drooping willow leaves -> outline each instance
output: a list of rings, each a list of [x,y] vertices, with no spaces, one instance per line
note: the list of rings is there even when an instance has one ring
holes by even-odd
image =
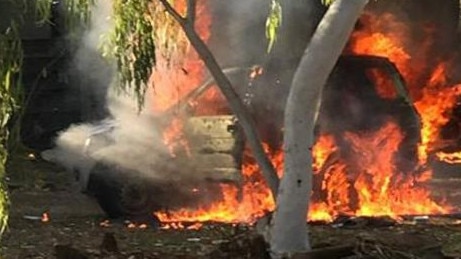
[[[147,87],[147,82],[151,74],[155,61],[155,48],[153,36],[154,31],[149,12],[149,1],[145,0],[132,0],[128,1],[122,0],[114,0],[113,5],[113,16],[115,27],[110,42],[113,47],[111,53],[116,60],[118,72],[118,77],[123,90],[133,89],[137,97],[139,107],[142,107]]]
[[[164,7],[159,1],[139,0],[126,1],[124,0],[114,0],[113,7],[114,12],[112,16],[115,26],[114,30],[110,36],[105,38],[103,45],[103,55],[113,57],[117,65],[119,82],[123,90],[134,90],[138,100],[139,108],[141,108],[153,68],[156,64],[157,57],[160,57],[162,61],[162,66],[180,66],[184,56],[190,48],[190,44],[182,29],[176,21],[165,11]],[[169,2],[183,15],[186,11],[186,0],[170,0]]]
[[[6,171],[5,165],[8,158],[8,154],[9,124],[13,115],[20,107],[22,94],[21,73],[23,57],[23,51],[19,31],[24,19],[24,15],[31,9],[35,11],[36,21],[39,23],[44,23],[49,21],[52,14],[52,0],[37,0],[33,1],[23,0],[9,0],[11,11],[18,10],[20,11],[10,19],[10,23],[4,31],[0,31],[0,50],[2,50],[0,57],[0,235],[4,231],[7,225],[8,217],[8,195],[5,182],[5,177]],[[87,21],[89,18],[90,10],[94,0],[64,0],[65,11],[67,12],[68,22],[67,26],[71,27],[79,21]]]
[[[1,98],[0,109],[0,233],[3,233],[8,221],[8,195],[6,191],[5,180],[5,164],[8,157],[8,153],[7,144],[9,135],[8,124],[12,115],[18,104],[19,97],[21,92],[20,76],[23,54],[20,38],[19,40],[18,26],[13,20],[10,25],[5,31],[0,33],[0,50],[7,50],[0,55],[0,94]]]
[[[335,1],[333,0],[322,0],[322,4],[327,5],[329,5],[333,3]]]
[[[64,14],[65,20],[65,25],[70,32],[88,24],[90,19],[91,11],[92,6],[95,4],[95,0],[62,0],[58,2],[54,0],[36,0],[32,1],[26,0],[8,0],[11,2],[19,9],[23,9],[23,13],[27,13],[27,9],[31,9],[35,11],[35,16],[37,24],[43,24],[52,21],[50,21],[53,14],[52,7],[55,6],[60,6],[61,10]],[[17,17],[20,19],[22,17]]]
[[[53,0],[35,0],[35,14],[38,19],[37,18],[37,22],[40,24],[43,24],[49,21],[51,17],[52,13],[50,8],[53,2]]]
[[[85,27],[85,25],[89,24],[91,15],[91,10],[95,3],[95,0],[62,0],[66,20],[65,22],[68,29],[71,32],[82,26]],[[41,0],[46,1],[48,0]]]
[[[282,8],[280,2],[280,0],[271,0],[271,2],[269,14],[266,20],[266,37],[268,41],[267,53],[271,51],[277,39],[278,34],[280,27],[282,23]],[[334,0],[321,0],[323,4],[328,6],[334,2]]]
[[[166,12],[164,6],[158,1],[153,1],[150,5],[150,12],[152,19],[152,24],[155,29],[153,34],[156,47],[156,55],[160,55],[168,62],[180,61],[175,57],[183,57],[190,47],[190,44],[180,25],[175,21],[173,17]],[[185,8],[184,0],[177,1],[170,1],[173,6],[181,13],[185,13],[186,9]]]
[[[271,0],[270,12],[266,20],[266,38],[268,39],[269,43],[268,42],[267,52],[270,52],[274,45],[276,41],[278,33],[279,30],[282,22],[282,8],[280,3],[279,0]]]

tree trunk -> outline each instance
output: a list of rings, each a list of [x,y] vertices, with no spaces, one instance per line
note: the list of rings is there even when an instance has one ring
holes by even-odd
[[[310,149],[314,143],[314,126],[320,104],[321,94],[324,85],[347,41],[359,16],[368,0],[335,0],[320,23],[310,43],[306,49],[294,76],[285,111],[285,121],[284,150],[285,154],[284,175],[281,182],[277,199],[277,206],[274,217],[271,240],[270,241],[273,258],[278,258],[310,250],[306,221],[309,200],[312,188],[312,155]]]
[[[285,107],[294,74],[307,45],[315,31],[327,8],[318,0],[307,1],[305,0],[280,1],[283,13],[283,21],[278,34],[276,42],[271,53],[267,56],[267,60],[264,64],[264,73],[258,78],[254,82],[251,90],[253,95],[251,101],[251,105],[252,113],[256,115],[255,119],[260,130],[262,138],[272,149],[280,149],[283,139],[283,133],[279,130],[283,128]]]

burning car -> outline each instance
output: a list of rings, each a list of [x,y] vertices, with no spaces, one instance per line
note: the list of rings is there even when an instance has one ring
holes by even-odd
[[[334,136],[343,156],[347,157],[351,152],[350,143],[345,142],[343,134],[348,131],[357,133],[372,132],[382,127],[389,121],[393,121],[403,132],[404,138],[398,148],[398,153],[395,158],[399,161],[397,167],[403,172],[413,171],[417,165],[417,145],[420,140],[420,134],[421,124],[419,116],[410,98],[403,78],[394,64],[386,58],[366,55],[354,55],[350,56],[344,56],[340,59],[331,75],[323,93],[322,102],[319,119],[318,134],[328,134]]]
[[[226,183],[241,187],[243,183],[241,171],[245,147],[245,139],[236,119],[230,112],[225,102],[220,101],[218,106],[213,107],[221,112],[215,115],[204,115],[200,113],[201,98],[215,85],[211,78],[159,115],[147,117],[148,124],[141,123],[138,134],[130,131],[126,145],[132,149],[117,149],[117,141],[125,136],[119,132],[123,122],[110,119],[92,125],[83,141],[81,158],[87,163],[76,163],[73,169],[79,172],[82,189],[96,198],[100,205],[110,217],[115,218],[123,216],[134,217],[150,215],[155,211],[197,206],[221,199],[220,184]],[[347,157],[351,150],[346,141],[341,142],[343,133],[368,131],[381,127],[390,117],[405,133],[405,138],[395,159],[399,161],[398,165],[404,171],[409,171],[416,166],[420,124],[418,116],[408,96],[404,81],[398,70],[388,59],[374,56],[341,56],[325,87],[318,125],[316,126],[317,135],[330,134],[336,137],[340,147],[339,157]],[[132,136],[143,135],[145,130],[150,131],[149,125],[154,125],[162,131],[174,125],[179,126],[168,139],[163,136],[163,143],[151,144],[154,137],[146,138],[141,142],[133,141]],[[240,80],[237,89],[241,96],[251,72],[251,68],[233,68],[224,71],[227,75]],[[136,157],[148,157],[154,155],[151,162],[141,166]],[[379,92],[383,85],[387,92]],[[117,157],[120,159],[110,160],[106,157]],[[127,157],[129,162],[119,162]],[[135,124],[130,123],[127,127],[132,128]],[[323,191],[319,190],[319,198]]]

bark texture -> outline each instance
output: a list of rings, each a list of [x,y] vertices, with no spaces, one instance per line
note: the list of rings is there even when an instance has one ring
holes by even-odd
[[[355,24],[368,0],[336,0],[329,8],[319,25],[310,43],[306,49],[294,76],[285,111],[285,120],[284,150],[285,154],[284,175],[280,184],[270,241],[272,258],[288,257],[298,252],[304,252],[310,250],[306,221],[309,200],[312,187],[312,156],[310,149],[314,143],[314,126],[320,104],[321,94],[324,85],[344,47]]]

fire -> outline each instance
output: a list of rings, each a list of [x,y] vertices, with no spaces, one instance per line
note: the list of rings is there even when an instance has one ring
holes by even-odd
[[[163,134],[163,139],[164,143],[168,148],[171,156],[176,158],[176,152],[180,150],[185,150],[188,155],[190,155],[190,151],[189,147],[188,142],[183,133],[183,123],[180,117],[175,117],[171,119],[170,123],[164,131]]]
[[[394,88],[394,83],[390,77],[384,74],[382,70],[378,69],[369,69],[367,75],[371,78],[376,82],[376,90],[379,95],[383,98],[391,99],[396,98],[397,93]]]
[[[321,135],[312,149],[313,155],[314,153],[313,169],[314,173],[317,173],[322,167],[330,156],[332,154],[336,151],[337,151],[337,148],[333,137],[328,135]]]
[[[172,21],[170,23],[163,23],[156,26],[162,34],[157,35],[158,40],[168,46],[173,45],[178,47],[174,48],[169,47],[159,48],[156,53],[157,59],[157,63],[151,78],[152,85],[154,89],[153,99],[152,103],[154,112],[159,113],[165,111],[184,97],[188,93],[203,82],[206,70],[202,62],[193,48],[191,47],[187,38],[180,27],[176,22]],[[208,11],[208,7],[205,0],[197,1],[196,29],[201,38],[206,42],[210,37],[209,29],[211,22],[211,18]],[[186,9],[186,0],[174,1],[174,6],[179,13],[184,13]],[[174,42],[168,42],[167,35],[174,34]],[[167,17],[169,16],[164,12]]]
[[[439,160],[448,163],[453,164],[457,164],[461,163],[461,151],[456,152],[452,153],[437,152],[436,155]]]
[[[421,140],[418,149],[418,154],[421,165],[425,165],[429,157],[437,147],[441,127],[447,123],[460,93],[460,87],[450,85],[447,79],[447,62],[441,62],[431,69],[428,64],[429,50],[432,44],[432,29],[427,27],[424,31],[425,35],[423,43],[418,44],[419,48],[413,48],[411,56],[407,42],[409,33],[406,25],[390,14],[379,15],[368,15],[364,17],[368,23],[365,30],[358,31],[353,34],[351,39],[350,48],[353,53],[378,55],[386,57],[394,63],[402,74],[408,85],[411,99],[415,100],[414,105],[421,119]],[[450,209],[437,205],[430,199],[428,191],[420,188],[415,188],[414,183],[406,181],[402,174],[397,174],[398,177],[390,182],[402,184],[407,192],[404,196],[396,195],[397,200],[402,201],[418,200],[417,204],[413,202],[411,206],[416,209],[410,213],[430,213],[432,208],[436,212],[446,212]],[[377,207],[388,216],[401,211],[394,206],[405,208],[410,204],[394,204],[393,209],[389,210],[390,206],[381,206]],[[361,206],[361,214],[383,214],[366,206]],[[430,179],[431,171],[422,174],[413,176],[421,181]],[[389,192],[389,177],[382,179],[380,186]],[[382,200],[388,200],[393,195],[385,195],[377,199]],[[372,197],[365,191],[361,193],[363,198]],[[386,92],[377,92],[386,98]],[[356,181],[356,185],[363,184],[363,181]],[[400,188],[390,188],[391,193],[396,190]],[[360,188],[364,190],[370,190],[370,188]],[[410,197],[418,193],[415,198]]]
[[[371,14],[365,14],[361,19],[365,26],[359,30],[354,31],[349,42],[349,48],[352,53],[359,54],[363,54],[379,56],[388,58],[395,63],[405,78],[411,77],[412,71],[410,71],[408,65],[411,60],[411,56],[404,50],[404,41],[409,33],[407,27],[393,16],[389,14],[378,16]]]
[[[252,223],[259,217],[263,216],[265,212],[272,211],[275,207],[272,195],[263,180],[258,167],[252,158],[247,155],[247,163],[244,164],[242,171],[245,185],[239,186],[231,184],[221,184],[221,192],[223,197],[220,201],[198,208],[183,208],[175,211],[161,212],[155,214],[162,222],[192,222],[215,221],[229,223]],[[280,158],[277,155],[273,157],[275,161]],[[266,145],[266,152],[268,150]]]
[[[155,36],[159,46],[156,51],[157,61],[150,81],[152,84],[153,91],[151,104],[153,113],[162,116],[163,112],[170,111],[169,121],[162,125],[163,142],[168,147],[170,154],[174,157],[179,150],[189,153],[188,141],[183,134],[183,123],[184,117],[180,114],[176,114],[175,105],[182,102],[184,97],[196,87],[204,81],[206,71],[204,65],[193,48],[191,47],[187,38],[178,24],[163,8],[162,4],[156,2],[151,5],[156,18],[153,22],[156,29]],[[204,41],[207,41],[210,35],[209,30],[211,23],[211,18],[208,11],[208,7],[205,0],[202,0],[197,2],[197,17],[195,23],[197,32]],[[174,8],[180,13],[185,15],[187,8],[187,0],[174,1]],[[215,96],[209,96],[209,94],[217,94],[216,89],[211,89],[207,95],[208,99],[216,99]]]
[[[352,167],[356,169],[355,179],[350,179],[349,165],[340,159],[335,159],[338,150],[332,136],[322,135],[313,148],[314,164],[316,177],[322,177],[321,191],[327,199],[321,201],[313,200],[309,208],[308,220],[317,221],[332,221],[336,215],[346,215],[369,216],[386,215],[396,217],[405,214],[447,213],[449,210],[432,201],[427,190],[418,186],[419,181],[427,180],[422,177],[417,179],[412,174],[405,177],[398,174],[393,164],[393,158],[403,137],[397,125],[390,122],[377,131],[364,135],[346,132],[345,137],[352,144],[356,160]],[[162,223],[166,224],[164,228],[180,228],[177,222],[195,222],[214,221],[230,223],[252,223],[267,212],[274,210],[275,206],[272,195],[263,180],[256,162],[250,156],[246,156],[246,160],[243,168],[244,184],[239,191],[237,186],[221,184],[221,190],[223,197],[220,201],[198,208],[183,208],[173,211],[155,213]],[[278,172],[281,176],[283,168],[283,153],[279,151],[272,152],[265,144],[266,150]],[[351,193],[357,197],[354,203]]]
[[[364,216],[390,216],[394,218],[404,214],[422,214],[447,213],[451,210],[450,206],[437,203],[430,197],[430,191],[424,188],[422,183],[430,179],[432,174],[430,168],[421,172],[416,167],[414,172],[400,172],[396,165],[396,156],[402,142],[405,137],[398,125],[391,118],[379,129],[368,132],[344,132],[341,138],[350,144],[352,153],[345,158],[332,135],[321,134],[312,149],[314,176],[314,187],[309,208],[308,219],[330,221],[339,215]],[[368,14],[363,17],[364,25],[353,33],[346,51],[353,54],[365,54],[386,57],[396,65],[409,87],[410,96],[421,119],[421,139],[418,149],[419,165],[425,165],[429,156],[434,155],[441,160],[455,162],[461,161],[460,153],[447,154],[440,152],[434,154],[438,147],[440,128],[448,122],[450,114],[461,92],[461,86],[451,86],[446,76],[448,63],[441,62],[433,67],[425,61],[432,43],[430,29],[425,29],[426,38],[419,48],[409,50],[410,29],[396,17],[390,14],[377,15]],[[184,222],[193,222],[216,221],[230,223],[252,223],[259,217],[275,208],[273,198],[263,179],[258,166],[250,155],[246,153],[242,170],[243,178],[243,185],[220,184],[222,198],[212,203],[193,208],[182,208],[172,211],[154,212],[160,221],[166,224],[163,228],[185,228]],[[182,62],[180,68],[162,67],[153,75],[156,92],[164,92],[165,94],[155,96],[154,111],[164,111],[203,80],[204,70],[195,53],[192,51],[181,58]],[[378,71],[371,70],[370,75],[375,81],[378,93],[384,98],[395,98],[395,92],[390,89],[391,82]],[[266,144],[266,151],[277,170],[279,177],[283,172],[283,152],[279,150],[270,150]],[[172,121],[173,128],[164,132],[166,144],[172,143],[173,138],[181,135],[181,121]],[[218,96],[217,92],[210,92],[204,101],[214,109]],[[263,70],[255,70],[250,76],[257,76]],[[209,34],[201,36],[207,38]]]
[[[429,27],[423,30],[426,34],[422,43],[418,43],[420,48],[412,49],[413,55],[409,54],[405,47],[410,34],[406,25],[391,14],[375,15],[368,14],[363,17],[367,24],[366,28],[353,33],[349,46],[351,52],[358,54],[368,54],[386,57],[395,64],[402,74],[408,85],[411,97],[415,101],[414,105],[422,119],[421,142],[419,149],[419,155],[422,164],[425,164],[430,153],[435,149],[441,127],[446,124],[449,120],[450,113],[456,103],[458,97],[461,92],[460,86],[454,86],[450,85],[446,76],[448,63],[442,61],[432,69],[420,64],[428,64],[428,58],[430,46],[432,45],[433,29]],[[383,97],[387,97],[385,87],[382,91],[378,91]],[[421,73],[421,71],[429,71],[426,73]]]
[[[364,136],[359,136],[355,134],[346,133],[346,137],[351,143],[354,151],[358,156],[355,165],[358,170],[359,175],[355,181],[354,186],[357,191],[358,207],[356,214],[365,216],[384,215],[395,217],[404,214],[419,214],[446,213],[449,211],[432,201],[427,190],[417,186],[415,180],[412,175],[407,175],[397,172],[393,161],[395,152],[397,151],[402,140],[403,136],[399,128],[396,124],[389,122],[376,132],[369,133]]]
[[[42,213],[41,220],[41,222],[46,223],[50,221],[50,218],[48,213],[47,212],[43,212],[45,213]]]
[[[456,86],[445,88],[425,88],[423,92],[423,98],[415,103],[415,106],[421,115],[422,123],[421,140],[421,144],[419,152],[423,162],[426,162],[429,153],[436,149],[439,141],[440,128],[445,125],[450,119],[451,112],[456,104],[458,97],[461,93],[461,85],[456,85]]]
[[[273,197],[269,189],[263,179],[258,166],[247,150],[244,165],[242,169],[243,179],[244,184],[240,188],[231,184],[221,184],[221,190],[223,197],[220,201],[198,208],[183,208],[174,211],[160,212],[154,213],[162,222],[167,224],[163,228],[181,228],[177,222],[198,222],[213,221],[229,223],[246,223],[250,224],[267,212],[274,210],[275,206]],[[319,220],[330,221],[334,218],[323,209],[325,205],[321,203],[315,203],[310,206],[309,220]],[[277,170],[280,176],[282,174],[283,166],[283,153],[280,151],[273,152],[269,149],[268,145],[264,145],[266,151]],[[318,144],[314,149],[319,150],[322,149]]]

